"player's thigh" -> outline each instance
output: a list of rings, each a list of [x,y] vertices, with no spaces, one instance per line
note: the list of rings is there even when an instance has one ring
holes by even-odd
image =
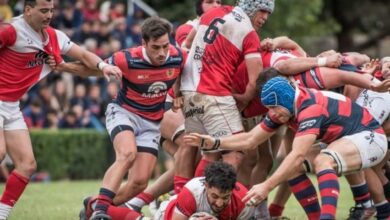
[[[163,118],[161,122],[160,133],[161,131],[161,136],[169,140],[173,140],[176,134],[182,130],[184,131],[184,118],[182,113],[180,109],[179,112],[174,112],[171,110],[167,110],[164,114]]]
[[[29,133],[27,129],[21,129],[19,130],[8,130],[4,131],[4,135],[5,139],[6,147],[8,153],[16,167],[23,164],[35,164],[35,160],[33,152],[32,145]]]
[[[342,172],[349,172],[358,170],[374,166],[380,163],[384,158],[386,154],[387,150],[387,145],[386,136],[382,134],[372,131],[364,131],[351,135],[345,136],[335,141],[328,145],[326,149],[321,151],[322,153],[331,152],[329,153],[336,152],[334,160],[338,167],[342,166],[343,168]]]
[[[146,152],[138,152],[135,160],[134,163],[131,168],[129,174],[129,180],[138,184],[143,184],[147,183],[151,176],[153,172],[156,165],[157,159],[156,155],[152,153]]]

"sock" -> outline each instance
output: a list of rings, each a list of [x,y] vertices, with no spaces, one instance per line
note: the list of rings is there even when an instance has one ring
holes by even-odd
[[[272,203],[269,207],[268,209],[269,211],[270,216],[273,217],[278,217],[282,216],[283,210],[284,210],[284,206],[280,206],[277,204]]]
[[[179,194],[183,188],[186,183],[191,179],[189,178],[187,178],[178,176],[174,176],[174,188],[175,194]]]
[[[111,205],[110,205],[107,210],[107,214],[113,219],[111,220],[117,220],[132,219],[136,219],[141,216],[141,214],[130,209],[123,207],[118,207]]]
[[[390,181],[388,181],[384,186],[383,184],[384,193],[387,200],[388,201],[390,202]]]
[[[197,167],[195,171],[194,177],[199,177],[204,176],[204,171],[207,166],[207,165],[211,163],[212,162],[204,159],[201,159],[197,166]]]
[[[364,183],[357,185],[351,185],[350,187],[353,194],[354,199],[357,206],[361,205],[361,206],[365,208],[369,208],[373,206],[367,183],[365,181]]]
[[[288,181],[288,183],[290,187],[292,192],[304,210],[309,220],[313,220],[315,219],[317,220],[320,216],[320,210],[321,210],[318,199],[316,191],[311,181],[306,174],[303,174],[293,179]]]
[[[99,196],[98,196],[96,204],[95,211],[102,211],[106,213],[109,206],[112,205],[113,200],[115,196],[115,193],[108,189],[104,188],[100,188]]]
[[[337,202],[339,195],[339,185],[338,178],[335,171],[332,169],[328,169],[322,171],[317,174],[317,176],[321,198],[322,205],[321,208],[321,214],[320,219],[335,219],[336,215]]]
[[[377,213],[376,218],[379,219],[387,219],[390,215],[390,204],[385,200],[381,202],[374,205],[376,209]]]
[[[147,205],[153,201],[154,199],[153,195],[150,194],[145,192],[142,192],[132,199],[130,201],[126,202],[126,205],[130,205],[130,207],[134,207],[134,206],[140,209],[142,209],[143,206]]]
[[[15,171],[12,171],[9,176],[6,183],[5,190],[3,193],[1,200],[0,198],[0,203],[13,207],[20,197],[21,196],[29,181],[29,179],[19,174]]]

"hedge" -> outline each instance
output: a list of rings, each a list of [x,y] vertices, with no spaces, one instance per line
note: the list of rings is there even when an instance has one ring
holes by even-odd
[[[102,133],[92,130],[60,130],[56,131],[42,130],[37,131],[31,131],[31,138],[35,155],[38,165],[38,171],[47,171],[53,180],[68,178],[71,179],[91,179],[102,178],[107,168],[109,167],[113,160],[113,149],[107,133]]]

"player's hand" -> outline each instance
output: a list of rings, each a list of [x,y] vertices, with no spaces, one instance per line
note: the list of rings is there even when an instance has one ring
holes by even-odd
[[[381,93],[390,91],[390,79],[387,79],[379,83],[372,83],[370,87],[371,90],[377,92],[381,92]]]
[[[46,64],[48,64],[50,68],[54,71],[60,71],[56,69],[57,65],[57,64],[54,57],[55,56],[49,55],[46,60]]]
[[[341,54],[337,53],[326,57],[326,62],[325,66],[331,68],[337,68],[342,64],[343,58]]]
[[[362,70],[363,71],[368,74],[373,75],[373,73],[374,73],[378,70],[379,70],[381,65],[379,59],[372,59],[371,61],[363,65]]]
[[[110,81],[110,77],[113,76],[115,79],[120,80],[122,76],[122,71],[116,66],[110,65],[105,66],[102,70],[103,74],[107,81]]]
[[[179,112],[177,111],[183,107],[183,105],[184,101],[182,96],[178,97],[177,97],[173,99],[172,106],[171,108],[173,112],[176,112],[174,113]]]
[[[264,51],[272,51],[276,49],[275,46],[275,45],[272,38],[267,38],[263,40],[262,40],[260,44],[261,45],[261,49]]]
[[[267,182],[264,182],[253,186],[246,194],[242,201],[246,203],[247,206],[256,206],[261,202],[267,198],[269,193],[272,189],[269,187],[268,186]]]
[[[190,146],[198,146],[204,151],[214,151],[219,149],[220,144],[220,140],[218,139],[216,139],[208,135],[203,135],[196,133],[191,133],[184,136],[184,143]]]
[[[337,53],[336,51],[332,49],[333,50],[328,50],[321,53],[316,56],[319,57],[326,57],[330,56],[334,54],[338,54]]]

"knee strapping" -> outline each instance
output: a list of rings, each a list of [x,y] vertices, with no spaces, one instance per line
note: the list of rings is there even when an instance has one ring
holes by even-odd
[[[335,162],[337,166],[336,172],[338,176],[339,176],[343,175],[341,174],[348,170],[347,167],[347,165],[345,161],[342,156],[338,153],[334,151],[326,149],[322,149],[324,150],[321,150],[321,153],[325,154],[331,157]]]
[[[310,173],[313,172],[313,167],[310,161],[306,159],[305,159],[302,166],[303,166],[304,169],[306,173]]]

